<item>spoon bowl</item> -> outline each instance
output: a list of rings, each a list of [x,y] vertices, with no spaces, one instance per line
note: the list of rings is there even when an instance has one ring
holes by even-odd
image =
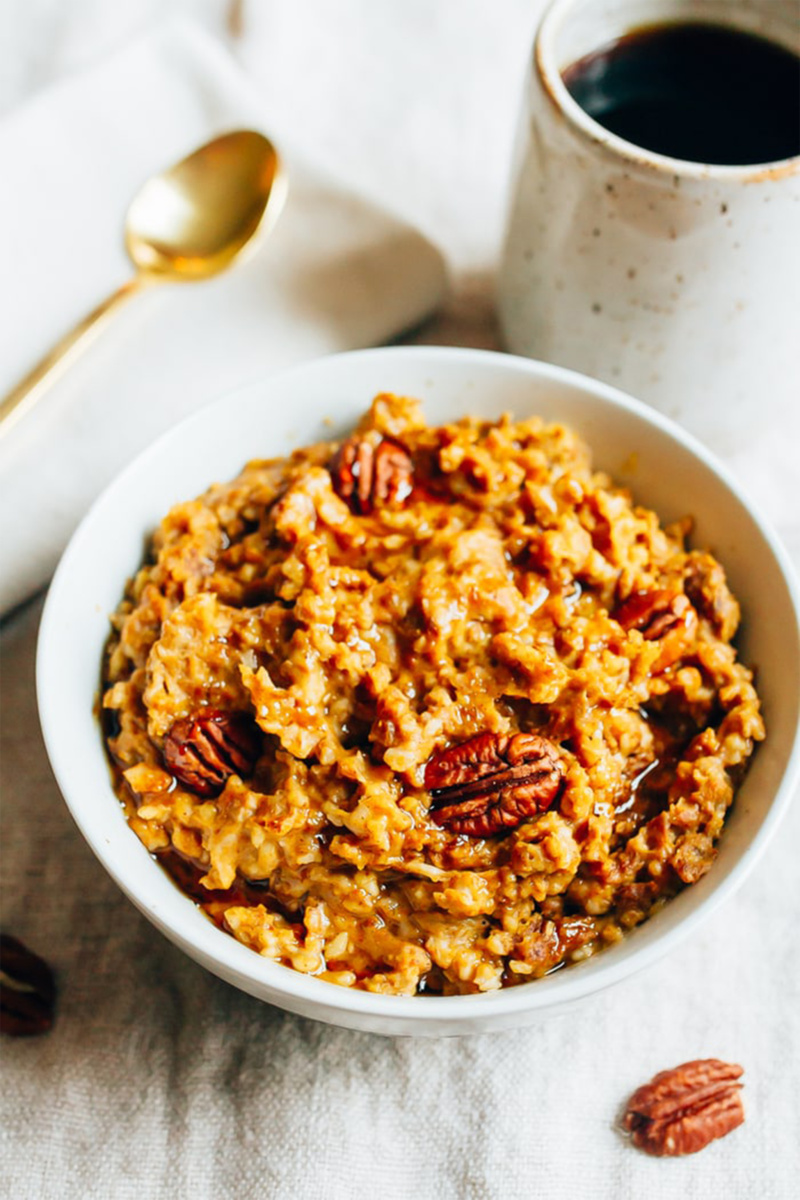
[[[27,411],[97,335],[122,302],[148,284],[160,282],[197,281],[210,278],[230,266],[253,241],[256,233],[271,227],[280,212],[287,188],[279,154],[267,136],[252,130],[238,130],[217,137],[145,183],[129,206],[125,224],[125,246],[136,270],[135,275],[67,334],[0,403],[0,437]]]
[[[145,183],[129,207],[125,228],[125,246],[138,271],[169,279],[196,280],[210,277],[227,268],[256,235],[268,209],[274,224],[286,189],[278,155],[270,140],[256,131],[243,130],[226,134],[203,146],[177,164]]]

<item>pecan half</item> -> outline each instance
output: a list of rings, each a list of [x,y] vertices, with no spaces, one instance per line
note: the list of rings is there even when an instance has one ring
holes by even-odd
[[[245,776],[251,772],[259,755],[261,743],[260,732],[251,717],[245,713],[208,710],[174,722],[164,742],[163,754],[167,769],[188,789],[203,797],[215,796],[222,790],[228,778],[234,774]]]
[[[713,1059],[691,1061],[658,1074],[647,1084],[639,1088],[630,1098],[622,1123],[624,1129],[631,1133],[634,1145],[653,1156],[676,1156],[698,1152],[714,1140],[724,1136],[744,1122],[744,1111],[740,1093],[742,1085],[737,1081],[743,1073],[743,1067]]]
[[[56,990],[53,972],[47,963],[14,937],[3,934],[0,938],[0,1031],[13,1036],[30,1036],[45,1033],[53,1026]]]
[[[707,619],[722,640],[730,641],[736,632],[740,618],[740,607],[727,585],[724,569],[712,556],[705,552],[695,551],[689,554],[684,569],[684,590],[698,613]]]
[[[343,443],[334,456],[329,467],[334,489],[356,514],[366,515],[379,506],[402,503],[411,493],[413,485],[413,462],[403,446],[392,438],[382,438],[376,445],[365,437],[353,436]]]
[[[565,775],[563,763],[556,747],[544,737],[530,733],[504,734],[484,733],[435,755],[426,765],[424,782],[432,797],[431,814],[434,821],[454,833],[484,837],[516,826],[527,818],[547,809],[561,792]]]
[[[698,625],[697,614],[687,596],[681,591],[674,589],[659,589],[651,591],[639,591],[632,594],[612,611],[611,615],[625,630],[638,629],[646,640],[661,642],[661,652],[655,664],[655,670],[663,669],[679,659],[687,652],[695,636]]]

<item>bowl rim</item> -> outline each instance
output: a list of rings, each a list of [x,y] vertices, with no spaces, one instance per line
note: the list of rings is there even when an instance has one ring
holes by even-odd
[[[433,369],[447,363],[480,366],[573,387],[597,400],[638,416],[687,449],[747,508],[760,535],[776,561],[800,625],[800,592],[791,561],[767,520],[726,467],[697,439],[660,413],[614,387],[567,368],[494,351],[456,347],[403,346],[333,353],[259,378],[218,397],[161,434],[116,475],[91,506],[69,542],[51,582],[40,623],[36,660],[36,686],[40,721],[49,760],[66,805],[92,851],[128,898],[171,940],[213,972],[260,998],[290,1007],[292,1000],[312,1015],[336,1022],[338,1014],[425,1026],[479,1023],[483,1015],[506,1018],[568,1004],[612,985],[663,958],[738,889],[758,861],[789,807],[800,770],[800,727],[795,731],[785,768],[762,823],[736,864],[681,919],[644,945],[635,945],[636,929],[627,936],[628,952],[618,956],[601,954],[525,985],[485,993],[442,997],[385,995],[341,987],[266,959],[215,926],[174,884],[175,902],[164,915],[163,906],[152,905],[138,879],[142,858],[133,852],[131,868],[108,861],[107,847],[92,824],[73,761],[61,741],[55,700],[57,648],[63,633],[60,627],[62,593],[69,593],[72,566],[103,508],[170,442],[192,426],[211,420],[210,414],[269,387],[273,389],[308,374],[324,373],[333,362],[385,358],[417,359]],[[136,849],[148,854],[131,829]],[[108,800],[115,802],[109,775]],[[166,874],[151,858],[153,870]],[[103,754],[98,725],[98,753]]]

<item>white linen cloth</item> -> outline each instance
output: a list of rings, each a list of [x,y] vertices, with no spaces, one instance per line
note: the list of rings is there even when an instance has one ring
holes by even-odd
[[[386,1039],[325,1026],[260,1003],[211,976],[165,940],[119,891],[76,831],[49,770],[37,724],[33,677],[34,642],[40,603],[23,608],[3,633],[2,860],[5,926],[55,965],[60,990],[57,1023],[46,1037],[3,1040],[0,1100],[0,1197],[8,1200],[596,1200],[793,1200],[800,1166],[796,1119],[800,978],[795,957],[800,806],[796,804],[746,885],[670,956],[629,980],[529,1029],[460,1039]],[[746,1123],[727,1138],[686,1159],[651,1159],[631,1147],[614,1126],[630,1092],[658,1071],[696,1057],[717,1057],[744,1065]]]
[[[0,613],[46,582],[73,527],[104,484],[157,434],[216,395],[282,366],[323,353],[383,342],[423,320],[442,299],[444,275],[440,254],[418,232],[302,161],[290,145],[280,144],[289,180],[288,198],[277,224],[250,256],[210,282],[159,286],[131,299],[79,361],[0,441]],[[100,64],[47,90],[0,124],[0,155],[6,182],[0,189],[0,396],[11,387],[75,322],[132,275],[122,237],[125,209],[142,182],[218,133],[246,126],[270,132],[268,112],[227,52],[193,24],[175,18]]]
[[[800,976],[793,953],[800,914],[797,868],[800,810],[797,803],[744,888],[670,956],[632,979],[528,1030],[458,1040],[392,1041],[318,1025],[265,1006],[216,980],[166,942],[117,890],[75,830],[47,766],[36,715],[32,664],[40,604],[22,608],[3,628],[0,860],[4,926],[54,962],[61,991],[56,1027],[46,1038],[0,1044],[4,1085],[0,1092],[0,1197],[18,1200],[486,1200],[793,1200],[800,1171],[798,1063],[800,1059]],[[304,144],[343,162],[358,183],[387,201],[403,186],[403,212],[436,235],[457,273],[490,268],[500,232],[501,197],[530,31],[544,0],[407,0],[402,6],[363,0],[249,0],[238,50],[269,109]],[[747,1122],[730,1137],[685,1160],[652,1160],[633,1150],[613,1128],[620,1107],[632,1090],[656,1071],[697,1056],[718,1056],[744,1064]],[[15,78],[37,82],[85,62],[91,49],[126,34],[141,13],[188,7],[219,35],[225,26],[220,0],[68,0],[34,0],[16,15],[36,28],[27,57],[23,37],[0,39],[1,87]],[[799,562],[800,522],[793,479],[778,478],[755,438],[752,459],[737,466],[762,504],[769,504]],[[492,346],[491,282],[461,290],[445,321],[427,326],[423,338]],[[130,336],[132,352],[154,321],[144,313]],[[128,334],[107,355],[109,380],[124,387],[113,368]],[[206,384],[193,370],[191,388]]]

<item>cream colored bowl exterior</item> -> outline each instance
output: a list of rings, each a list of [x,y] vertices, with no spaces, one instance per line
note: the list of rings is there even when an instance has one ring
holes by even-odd
[[[800,650],[797,591],[781,548],[726,473],[702,447],[656,413],[611,388],[559,368],[488,352],[423,347],[366,351],[326,358],[268,379],[213,404],[166,434],[124,471],[95,504],[75,534],[53,580],[42,620],[36,669],[40,715],[51,764],[73,817],[102,864],[134,903],[170,940],[215,974],[254,996],[305,1016],[356,1029],[391,1035],[451,1035],[503,1029],[534,1022],[545,1012],[559,1010],[655,961],[686,935],[745,879],[787,808],[799,763]],[[712,871],[651,920],[601,955],[530,984],[485,995],[438,998],[390,997],[342,989],[267,961],[216,928],[172,883],[127,825],[114,794],[94,711],[102,650],[125,582],[140,562],[147,535],[172,504],[202,492],[211,481],[231,478],[249,457],[278,455],[314,440],[335,437],[349,428],[377,392],[387,390],[422,397],[429,422],[438,423],[469,413],[493,418],[508,410],[520,418],[534,413],[575,426],[594,448],[596,461],[668,521],[689,512],[697,518],[696,544],[711,546],[725,564],[745,612],[743,656],[757,665],[769,734],[741,788]]]

